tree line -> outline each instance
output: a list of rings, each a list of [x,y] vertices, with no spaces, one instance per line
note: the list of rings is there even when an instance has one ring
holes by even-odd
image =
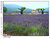
[[[19,9],[21,14],[23,14],[23,11],[27,8],[25,7],[20,7],[22,8],[17,8]],[[44,10],[46,9],[43,8],[39,8],[35,10],[38,10],[38,13],[41,9],[41,13],[44,14]],[[3,12],[7,12],[7,8],[5,7],[3,7]]]

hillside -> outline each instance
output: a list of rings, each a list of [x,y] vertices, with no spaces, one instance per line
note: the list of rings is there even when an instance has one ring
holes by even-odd
[[[19,11],[18,7],[19,8],[23,7],[22,6],[14,4],[4,4],[4,8],[5,6],[8,10],[8,12],[12,12]],[[32,12],[32,9],[26,8],[23,12],[29,13]]]

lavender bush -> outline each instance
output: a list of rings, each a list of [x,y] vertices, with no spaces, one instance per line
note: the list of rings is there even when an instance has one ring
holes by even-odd
[[[49,33],[49,15],[47,14],[41,14],[37,15],[3,15],[3,21],[6,22],[6,27],[4,23],[3,25],[5,26],[2,28],[6,28],[4,29],[4,33],[11,34],[12,35],[13,34],[17,35],[15,34],[19,34],[30,35],[40,35],[38,36],[42,35],[41,36],[45,35],[46,36],[47,35],[48,37]],[[6,30],[5,31],[5,29],[6,29]]]

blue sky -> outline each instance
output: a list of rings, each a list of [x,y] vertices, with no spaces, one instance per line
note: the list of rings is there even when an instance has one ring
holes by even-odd
[[[4,4],[14,4],[22,6],[28,8],[32,9],[43,8],[48,8],[48,2],[4,2]]]

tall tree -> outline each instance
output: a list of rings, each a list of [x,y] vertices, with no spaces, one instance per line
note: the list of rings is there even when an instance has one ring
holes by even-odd
[[[3,7],[3,12],[7,12],[7,8],[5,7]]]
[[[22,11],[19,13],[23,14],[23,11],[27,8],[23,7],[21,8],[17,8],[20,10]]]
[[[44,14],[44,10],[46,9],[42,8],[41,9],[41,13]]]
[[[38,11],[41,10],[41,13],[44,14],[44,10],[46,9],[43,8],[39,8],[37,9]]]

